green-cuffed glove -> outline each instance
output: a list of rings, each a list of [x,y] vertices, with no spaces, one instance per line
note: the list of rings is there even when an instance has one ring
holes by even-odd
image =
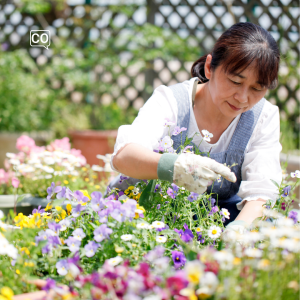
[[[229,168],[208,157],[205,157],[191,153],[183,153],[179,155],[171,153],[164,153],[161,157],[158,163],[157,174],[159,179],[168,181],[184,187],[191,192],[202,194],[207,190],[207,186],[211,185],[213,181],[217,179],[219,174],[232,182],[236,182],[236,176]]]

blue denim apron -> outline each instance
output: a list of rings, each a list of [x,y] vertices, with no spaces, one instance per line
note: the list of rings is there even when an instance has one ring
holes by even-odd
[[[230,222],[236,218],[240,211],[237,209],[236,204],[243,200],[237,195],[242,179],[241,170],[244,159],[244,153],[249,140],[252,134],[264,105],[265,99],[263,98],[251,109],[249,111],[242,113],[227,150],[217,153],[210,154],[210,158],[211,158],[222,164],[231,165],[234,163],[238,164],[230,169],[236,174],[237,181],[233,183],[222,178],[221,182],[215,181],[212,185],[207,187],[207,193],[213,193],[212,197],[216,198],[220,207],[221,208],[226,208],[230,213]],[[168,87],[172,90],[177,102],[178,110],[177,126],[187,128],[187,130],[182,132],[182,137],[179,135],[171,137],[174,143],[172,148],[176,149],[181,145],[181,139],[185,141],[189,126],[191,104],[188,91],[182,83],[179,83]],[[116,187],[123,191],[129,187],[127,186],[134,185],[141,180],[137,179],[131,178],[119,184],[120,175],[112,180],[109,185],[110,188]],[[196,79],[193,87],[192,100],[194,103],[195,92],[198,81],[198,79]],[[195,150],[196,145],[191,141],[190,145]],[[226,226],[229,221],[228,219],[225,223]]]

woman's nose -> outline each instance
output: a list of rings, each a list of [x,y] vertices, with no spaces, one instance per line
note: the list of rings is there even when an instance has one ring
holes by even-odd
[[[242,103],[246,103],[248,100],[247,90],[246,88],[242,88],[244,89],[240,89],[236,94],[235,92],[234,99],[236,99],[238,102]]]

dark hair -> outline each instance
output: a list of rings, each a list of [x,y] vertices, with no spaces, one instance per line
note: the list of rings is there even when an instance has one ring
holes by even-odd
[[[257,69],[258,81],[263,87],[270,89],[276,88],[278,81],[278,72],[280,57],[280,53],[276,42],[270,33],[261,27],[249,22],[241,22],[233,25],[221,35],[215,44],[211,54],[212,56],[211,67],[213,71],[221,64],[225,72],[231,74],[239,73],[246,69],[253,61]],[[205,77],[204,68],[207,55],[203,56],[194,63],[191,69],[191,73],[192,77],[198,77],[202,83],[210,80]]]

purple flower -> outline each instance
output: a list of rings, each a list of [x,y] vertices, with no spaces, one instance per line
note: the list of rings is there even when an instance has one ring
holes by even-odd
[[[107,224],[103,224],[94,230],[94,239],[98,242],[100,242],[105,239],[110,239],[110,234],[112,234],[113,230],[105,225]]]
[[[80,204],[79,204],[74,208],[72,210],[72,216],[76,217],[75,218],[79,216],[81,212],[82,211],[86,208]]]
[[[56,265],[57,270],[58,274],[63,275],[61,276],[65,276],[68,272],[69,267],[68,264],[67,260],[61,260],[57,262]]]
[[[70,236],[69,238],[65,240],[65,242],[68,246],[70,251],[72,252],[76,252],[79,251],[80,245],[81,245],[81,241],[79,241],[79,240],[75,238]]]
[[[210,216],[219,211],[219,210],[218,206],[213,206],[211,210],[208,215]]]
[[[183,252],[177,251],[172,251],[172,258],[174,263],[175,269],[177,269],[185,265],[186,261],[186,258]]]
[[[106,202],[106,204],[105,204],[109,213],[113,212],[115,209],[119,209],[121,207],[122,203],[119,201],[113,200],[109,200],[111,201]]]
[[[176,199],[174,198],[178,195],[177,194],[173,189],[169,188],[168,187],[167,193],[172,199]]]
[[[75,191],[73,195],[75,199],[79,202],[83,202],[85,203],[89,201],[89,198],[85,196],[84,195],[81,191],[77,190],[78,191]]]
[[[159,191],[159,192],[163,192],[162,191],[160,184],[156,184],[154,191],[155,193]]]
[[[116,209],[110,214],[112,218],[113,218],[119,222],[124,222],[126,219],[126,214],[120,209]]]
[[[48,239],[48,244],[49,244],[53,247],[54,247],[61,244],[61,242],[58,236],[49,236]]]
[[[184,233],[182,229],[179,230],[176,228],[173,230],[178,233],[180,237],[181,237]]]
[[[129,179],[129,177],[120,175],[120,179],[119,182],[120,184],[125,180]]]
[[[98,211],[99,211],[105,207],[105,202],[103,198],[102,197],[102,193],[100,192],[94,192],[90,195],[92,196],[91,202],[91,206],[93,210],[97,212]]]
[[[203,244],[205,242],[205,238],[203,237],[201,232],[197,232],[197,241],[198,241]]]
[[[40,209],[41,207],[42,206],[38,206],[38,209],[33,209],[32,214],[39,213],[41,214],[45,212],[45,210],[44,209]]]
[[[183,131],[187,130],[188,129],[184,127],[180,128],[179,126],[175,126],[174,131],[173,129],[172,135],[176,135],[175,136],[179,134]]]
[[[283,189],[283,194],[280,196],[284,197],[287,197],[289,195],[291,188],[291,186],[289,185],[287,186]]]
[[[214,206],[216,202],[217,201],[213,198],[211,197],[207,200],[210,201],[212,207],[213,206]]]
[[[108,209],[107,209],[100,211],[99,213],[98,211],[99,218],[99,222],[102,223],[107,223],[108,219],[109,212]]]
[[[198,200],[197,199],[199,195],[199,194],[192,192],[191,193],[188,197],[188,200],[191,202],[196,201],[194,200]]]
[[[47,292],[56,287],[56,281],[50,278],[47,278],[46,280],[46,284],[43,288],[42,286],[42,290],[48,291]]]
[[[176,193],[179,191],[179,188],[176,184],[172,183],[171,185],[173,189]]]
[[[96,242],[92,241],[91,241],[84,247],[86,254],[87,257],[91,257],[95,255],[96,251],[97,250],[99,246]]]
[[[50,229],[57,235],[58,235],[61,228],[61,225],[58,223],[53,222],[49,222],[48,225],[49,229]]]
[[[157,209],[160,209],[161,205],[159,203],[157,206]]]
[[[86,237],[86,234],[84,233],[82,228],[77,228],[77,229],[73,231],[72,236],[73,234],[74,238],[80,241],[82,241],[83,238]]]
[[[189,149],[193,148],[193,146],[192,146],[186,146],[183,151],[183,153],[186,153],[188,148]]]
[[[185,229],[184,233],[181,237],[181,238],[184,242],[188,242],[192,240],[193,240],[194,236],[192,232],[188,227],[186,223],[184,225],[184,229]]]
[[[288,217],[292,219],[294,222],[295,225],[298,221],[298,213],[295,211],[290,211]]]
[[[150,262],[152,262],[157,259],[163,256],[164,252],[165,252],[165,248],[162,246],[156,246],[154,249],[149,251],[144,257],[144,259]]]
[[[35,240],[37,244],[42,241],[47,241],[49,236],[54,236],[55,234],[56,233],[49,229],[45,230],[45,231],[43,230],[38,232],[38,236],[35,237]]]
[[[58,186],[56,187],[54,182],[52,182],[50,187],[47,188],[47,192],[48,194],[47,198],[49,201],[52,197],[54,193],[57,193],[61,191],[62,187],[60,186]]]
[[[62,187],[61,191],[57,193],[56,198],[59,199],[65,198],[69,200],[71,200],[73,196],[73,195],[72,191],[68,188],[66,187]]]
[[[60,231],[65,231],[71,224],[71,220],[69,219],[64,219],[59,222],[59,223],[61,226]]]

